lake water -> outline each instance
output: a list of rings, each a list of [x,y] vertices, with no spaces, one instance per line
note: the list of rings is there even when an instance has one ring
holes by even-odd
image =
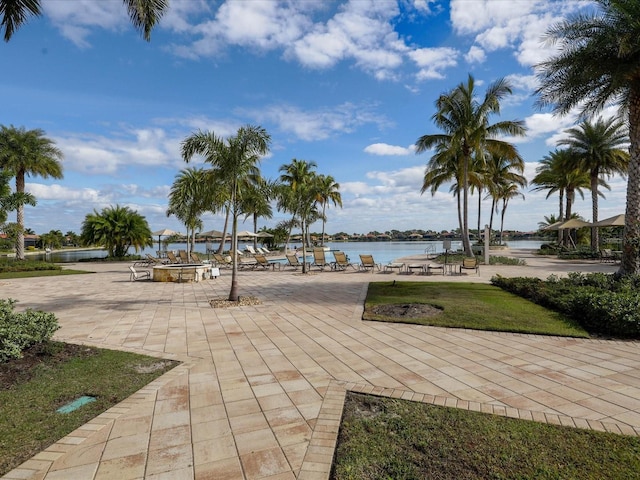
[[[439,253],[444,252],[442,241],[411,241],[401,242],[386,241],[382,242],[330,242],[326,244],[331,250],[340,250],[345,252],[351,261],[359,262],[359,254],[372,254],[376,263],[387,263],[399,258],[429,253]],[[106,257],[106,250],[86,250],[80,251],[58,252],[46,255],[29,256],[29,258],[38,258],[61,263],[75,262],[82,259]],[[545,241],[537,240],[516,240],[508,242],[508,246],[513,249],[537,249]],[[196,243],[195,251],[204,259],[206,258],[206,243]],[[186,244],[182,243],[169,244],[169,249],[176,251],[181,249],[186,250]],[[462,241],[451,241],[451,251],[462,249]],[[157,244],[152,248],[147,248],[142,251],[141,255],[148,253],[152,255],[157,255]],[[246,244],[251,245],[254,244],[242,242],[238,245],[240,250],[244,250]],[[215,250],[218,246],[217,242],[209,245]],[[332,261],[333,257],[330,253],[327,260]],[[130,253],[134,253],[134,249],[130,249]],[[289,246],[293,248],[295,244]]]

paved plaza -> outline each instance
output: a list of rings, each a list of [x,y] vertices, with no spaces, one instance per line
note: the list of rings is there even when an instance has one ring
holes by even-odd
[[[302,276],[299,271],[240,271],[239,295],[259,297],[260,305],[222,309],[209,307],[210,299],[228,297],[231,271],[223,269],[220,278],[191,283],[130,282],[126,264],[74,264],[73,268],[92,270],[96,274],[0,280],[2,297],[18,299],[18,308],[34,308],[56,313],[61,326],[55,337],[60,340],[180,360],[182,364],[5,475],[5,479],[172,479],[212,479],[326,480],[329,474],[345,395],[347,390],[388,396],[545,422],[634,435],[640,435],[640,342],[576,339],[361,321],[368,282],[386,280],[488,282],[492,275],[545,277],[575,271],[615,271],[617,266],[595,262],[568,263],[557,259],[537,257],[523,251],[513,251],[504,255],[525,257],[527,266],[481,266],[479,277],[474,272],[455,276],[324,271]],[[419,257],[404,260],[412,264],[423,260]]]

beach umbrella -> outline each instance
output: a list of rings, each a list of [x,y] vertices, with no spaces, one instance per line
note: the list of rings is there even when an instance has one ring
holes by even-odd
[[[620,226],[625,226],[625,214],[619,214],[612,217],[607,218],[594,223],[593,226],[601,227]]]
[[[591,223],[578,219],[573,218],[563,222],[557,222],[547,227],[546,226],[546,230],[552,230],[573,229],[594,226]]]
[[[153,232],[152,233],[153,236],[158,236],[158,251],[161,251],[161,237],[164,236],[168,236],[181,235],[180,233],[170,229],[165,228],[165,229],[158,230]]]

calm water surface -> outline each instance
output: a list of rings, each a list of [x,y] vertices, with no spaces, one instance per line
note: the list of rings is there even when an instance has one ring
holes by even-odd
[[[359,262],[359,254],[372,254],[376,263],[387,263],[402,257],[413,256],[431,252],[439,253],[444,251],[442,241],[425,241],[393,242],[386,241],[382,242],[330,242],[326,244],[331,250],[340,250],[345,252],[351,261]],[[55,253],[37,256],[30,256],[30,258],[40,258],[55,262],[67,263],[89,258],[106,258],[106,250],[91,250],[89,251],[76,251]],[[508,242],[509,247],[513,249],[537,249],[545,241],[537,240],[516,240]],[[197,243],[195,251],[206,259],[206,245],[202,243]],[[186,249],[186,244],[182,243],[169,244],[169,250]],[[157,244],[152,248],[145,249],[141,252],[142,256],[147,253],[157,255]],[[462,242],[453,241],[451,247],[454,251],[462,248]],[[238,249],[243,250],[246,243],[241,242]],[[333,255],[328,254],[328,260],[333,262]],[[212,248],[217,248],[218,244],[213,242]],[[134,253],[134,249],[130,249],[130,253]],[[291,247],[296,246],[292,243]]]

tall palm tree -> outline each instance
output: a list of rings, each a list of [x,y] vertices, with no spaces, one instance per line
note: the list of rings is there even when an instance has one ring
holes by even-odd
[[[521,197],[524,201],[525,195],[518,189],[524,185],[514,182],[504,182],[498,187],[497,196],[498,200],[502,202],[501,214],[500,237],[500,242],[501,246],[503,243],[504,219],[509,201],[514,198]],[[526,185],[526,180],[524,184]]]
[[[640,2],[625,0],[594,0],[599,9],[591,14],[578,14],[552,26],[547,33],[547,42],[559,46],[557,55],[537,65],[537,73],[540,83],[538,105],[551,106],[557,114],[566,114],[577,106],[585,116],[595,114],[608,104],[617,103],[627,115],[630,141],[630,160],[628,174],[623,251],[619,275],[635,274],[640,272],[640,21]]]
[[[258,164],[262,156],[268,153],[271,138],[263,127],[247,125],[239,128],[236,135],[229,137],[225,140],[217,136],[212,132],[197,131],[182,141],[182,157],[187,163],[196,155],[202,156],[206,162],[212,165],[213,175],[223,181],[228,193],[229,203],[232,221],[232,277],[229,301],[238,301],[237,268],[237,236],[238,218],[241,213],[243,194],[242,186],[251,177],[257,178],[259,174]]]
[[[308,244],[308,227],[310,222],[316,215],[315,207],[319,192],[318,183],[318,176],[315,171],[316,163],[312,161],[299,160],[294,158],[290,164],[282,165],[279,170],[281,173],[279,180],[281,184],[281,195],[279,203],[279,207],[293,214],[293,219],[298,221],[301,227],[303,239],[302,243],[303,253],[303,259],[306,258],[306,248]],[[303,262],[303,273],[306,273],[306,262]]]
[[[318,201],[322,206],[322,211],[321,215],[322,221],[322,232],[321,245],[324,246],[326,215],[326,209],[330,201],[333,205],[342,207],[342,201],[340,191],[339,193],[340,186],[331,175],[319,175],[317,180],[318,182]]]
[[[195,242],[195,235],[196,229],[202,229],[201,215],[205,212],[210,209],[212,202],[210,198],[212,194],[208,184],[209,176],[208,172],[201,168],[185,168],[176,177],[172,185],[169,195],[169,199],[167,212],[167,216],[174,215],[183,223],[187,229],[187,252],[189,254]]]
[[[579,168],[578,156],[570,149],[554,150],[543,158],[536,170],[537,174],[531,183],[538,186],[531,190],[535,191],[548,190],[547,198],[559,191],[559,218],[563,221],[569,220],[572,216],[572,209],[576,193],[584,197],[583,190],[590,187],[589,173]],[[559,230],[558,242],[568,246],[569,240],[569,232],[565,230]],[[601,179],[600,184],[608,188],[605,182]]]
[[[268,218],[272,218],[273,214],[273,209],[271,204],[271,200],[273,196],[275,187],[274,183],[267,180],[260,176],[251,180],[244,188],[244,195],[243,199],[242,210],[245,215],[245,220],[251,215],[253,222],[253,232],[258,232],[258,219],[261,217]],[[254,249],[257,245],[258,237],[253,237]]]
[[[489,226],[489,232],[492,232],[493,226],[493,214],[497,209],[499,200],[504,199],[505,187],[513,185],[522,188],[527,185],[527,180],[522,174],[524,171],[524,162],[521,157],[513,158],[509,158],[496,155],[492,155],[487,162],[484,178],[492,203]],[[501,244],[502,242],[502,232],[501,234]]]
[[[566,130],[570,137],[559,141],[557,145],[564,145],[572,149],[579,158],[580,163],[579,167],[589,172],[592,204],[592,222],[598,222],[598,201],[599,193],[598,188],[601,175],[608,177],[614,174],[626,175],[629,163],[629,152],[622,148],[628,148],[628,137],[626,123],[619,119],[611,118],[605,120],[599,118],[594,122],[585,119],[577,126]],[[594,226],[591,230],[591,247],[594,252],[599,250],[598,227]]]
[[[33,197],[25,196],[25,177],[37,175],[46,178],[52,177],[58,179],[63,178],[62,167],[60,161],[63,157],[62,152],[56,147],[54,142],[44,136],[44,131],[37,129],[27,131],[23,128],[0,126],[0,169],[11,172],[15,178],[15,192],[17,196],[17,205],[16,205],[18,232],[16,243],[16,258],[24,261],[24,203],[33,203]]]
[[[4,30],[4,39],[7,43],[16,31],[27,21],[29,17],[41,15],[41,0],[0,0],[0,30]],[[169,5],[168,0],[122,0],[126,7],[132,24],[141,33],[146,41],[150,41],[150,34],[153,27],[157,24]]]
[[[500,114],[500,101],[507,95],[512,93],[510,83],[504,79],[500,79],[488,86],[482,103],[476,99],[475,82],[473,76],[469,75],[466,83],[461,83],[451,91],[440,96],[436,102],[436,112],[432,118],[434,122],[444,133],[421,136],[416,143],[416,153],[421,153],[433,147],[442,146],[459,156],[462,164],[463,222],[461,226],[464,248],[466,256],[473,256],[469,238],[468,215],[469,168],[473,156],[486,153],[514,157],[519,156],[516,147],[510,143],[496,138],[501,135],[522,136],[526,130],[522,121],[512,121],[504,120],[490,125],[490,116]]]

